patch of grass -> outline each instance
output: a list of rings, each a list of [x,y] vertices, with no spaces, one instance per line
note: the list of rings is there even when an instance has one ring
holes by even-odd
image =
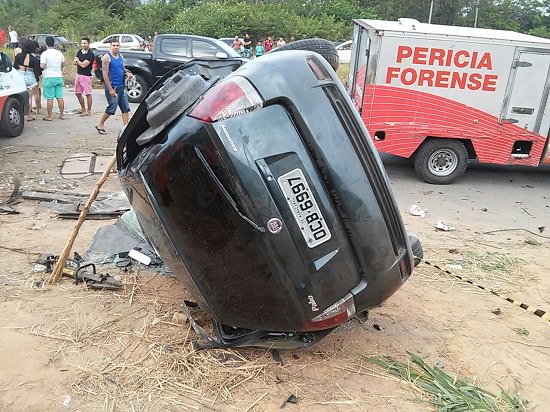
[[[477,386],[466,379],[457,377],[452,377],[436,366],[432,367],[426,364],[423,359],[407,351],[411,358],[412,364],[398,361],[389,356],[365,357],[368,362],[384,368],[390,374],[413,384],[425,394],[430,397],[430,403],[436,407],[438,411],[451,411],[455,412],[472,411],[502,412],[507,411],[526,411],[527,402],[516,392],[512,397],[504,390],[497,396]]]
[[[518,335],[523,336],[529,336],[529,331],[527,329],[523,328],[515,328],[513,329]]]
[[[497,253],[491,253],[481,254],[469,251],[464,254],[463,265],[489,272],[500,272],[510,274],[516,272],[518,267],[525,262],[523,259],[511,256],[509,254],[496,252]]]
[[[338,68],[337,73],[338,77],[344,86],[345,87],[347,87],[349,71],[349,67],[350,67],[349,63],[341,63]]]

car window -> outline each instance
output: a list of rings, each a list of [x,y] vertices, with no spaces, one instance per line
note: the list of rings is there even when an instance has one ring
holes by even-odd
[[[122,41],[120,42],[125,43],[132,43],[133,41],[132,37],[130,36],[122,36]]]
[[[144,43],[144,39],[141,37],[137,35],[135,37],[140,43]]]
[[[187,51],[188,49],[188,40],[179,38],[163,38],[161,40],[160,49],[161,53],[171,55],[187,57],[188,55]]]
[[[193,47],[192,56],[196,58],[207,57],[215,57],[217,52],[222,52],[219,48],[212,44],[211,43],[199,40],[193,40]]]
[[[117,41],[119,36],[115,36],[117,35],[113,36],[110,36],[106,38],[103,42],[104,43],[110,43],[114,41]]]

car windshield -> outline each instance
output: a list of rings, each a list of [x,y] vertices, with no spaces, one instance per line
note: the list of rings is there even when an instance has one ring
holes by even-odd
[[[135,36],[137,40],[141,43],[144,43],[145,40],[140,36],[137,35]]]
[[[67,43],[69,42],[65,37],[61,36],[56,36],[56,38],[59,42],[63,43]]]

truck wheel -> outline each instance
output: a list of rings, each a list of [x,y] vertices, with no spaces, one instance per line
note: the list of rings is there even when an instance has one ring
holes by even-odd
[[[14,98],[8,98],[5,103],[0,121],[0,134],[1,134],[7,137],[15,137],[20,136],[22,132],[24,127],[24,112],[22,104],[18,100]]]
[[[339,59],[337,51],[333,43],[324,39],[314,38],[310,39],[298,40],[277,48],[271,50],[269,53],[287,50],[303,50],[316,52],[323,56],[335,71],[339,68]]]
[[[468,163],[468,153],[463,143],[457,140],[447,139],[435,139],[424,142],[414,157],[414,166],[417,174],[427,182],[433,184],[450,184],[460,177],[465,173]]]
[[[143,99],[147,93],[149,88],[147,83],[144,77],[138,74],[135,74],[133,80],[126,80],[126,85],[128,96],[129,102],[134,103],[140,103]]]

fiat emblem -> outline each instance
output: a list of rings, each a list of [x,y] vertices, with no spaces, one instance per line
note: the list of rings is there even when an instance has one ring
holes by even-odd
[[[283,225],[281,220],[277,218],[271,218],[267,223],[268,230],[273,234],[278,234],[282,229]]]

